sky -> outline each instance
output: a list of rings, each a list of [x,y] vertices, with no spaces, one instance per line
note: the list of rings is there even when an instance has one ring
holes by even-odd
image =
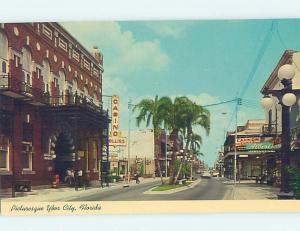
[[[103,95],[119,95],[121,104],[120,119],[121,130],[127,130],[129,125],[129,115],[132,119],[131,129],[137,129],[134,119],[136,115],[128,112],[128,102],[130,98],[133,104],[137,104],[141,99],[167,96],[173,97],[185,95],[197,103],[203,106],[234,99],[242,95],[242,104],[238,111],[238,126],[246,123],[248,119],[264,119],[264,112],[260,105],[261,95],[260,90],[286,49],[295,50],[300,50],[300,20],[294,19],[287,20],[237,20],[207,21],[203,20],[193,21],[132,21],[74,22],[60,23],[89,50],[96,44],[104,56]],[[211,113],[211,131],[208,137],[200,127],[194,130],[203,136],[201,151],[204,155],[203,159],[208,165],[212,166],[216,160],[218,151],[224,142],[224,131],[233,130],[235,125],[234,114],[235,103],[229,103],[216,106],[207,107]],[[103,97],[104,104],[108,106],[109,98]]]

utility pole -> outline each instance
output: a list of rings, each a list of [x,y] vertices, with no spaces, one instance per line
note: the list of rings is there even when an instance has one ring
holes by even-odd
[[[131,128],[131,110],[133,105],[132,102],[131,98],[129,98],[128,104],[128,108],[129,114],[128,112],[129,117],[128,126],[128,160],[127,164],[128,180],[128,184],[130,181],[130,144],[131,146],[130,142]]]
[[[235,114],[235,140],[234,144],[235,142],[234,155],[234,184],[236,184],[237,168],[237,144],[236,146],[237,140],[237,105],[236,103]]]
[[[238,121],[237,123],[238,117],[238,106],[242,105],[242,100],[241,98],[237,98],[236,100],[235,117],[235,141],[234,145],[235,143],[234,154],[234,185],[236,185],[237,177],[237,144],[236,146],[237,142],[237,125]]]

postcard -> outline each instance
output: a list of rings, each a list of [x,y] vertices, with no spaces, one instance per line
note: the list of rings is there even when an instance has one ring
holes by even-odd
[[[264,20],[193,20],[171,21],[117,21],[0,23],[0,194],[2,215],[33,215],[155,213],[243,212],[300,212],[300,182],[300,46],[297,36],[300,32],[300,19]]]

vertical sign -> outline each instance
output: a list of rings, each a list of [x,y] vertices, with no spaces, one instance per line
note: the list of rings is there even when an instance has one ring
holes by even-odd
[[[119,131],[119,96],[115,95],[113,97],[112,95],[112,99],[111,118],[112,118],[111,133],[109,139],[109,145],[114,146],[126,146],[126,139],[125,137],[121,137],[121,135]]]
[[[119,132],[118,127],[119,129],[119,96],[115,95],[113,96],[112,97],[112,124],[111,133],[111,137],[114,138],[118,137]]]

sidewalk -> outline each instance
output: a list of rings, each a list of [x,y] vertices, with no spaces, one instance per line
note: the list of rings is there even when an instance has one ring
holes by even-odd
[[[111,190],[124,188],[128,184],[124,182],[118,182],[116,183],[110,183],[108,187],[100,188],[102,187],[90,187],[86,189],[80,188],[76,192],[74,188],[66,187],[59,188],[55,189],[51,188],[43,189],[34,189],[30,192],[17,192],[15,198],[11,198],[11,191],[3,192],[0,195],[0,199],[3,201],[21,201],[32,202],[63,201],[71,200],[80,198],[80,197],[92,195],[99,192],[105,191],[109,191]],[[140,178],[140,184],[150,183],[151,182],[159,182],[161,178]],[[134,187],[138,185],[134,180],[129,183],[129,187]]]
[[[276,200],[279,189],[275,187],[262,184],[258,184],[254,182],[256,181],[250,180],[241,180],[240,183],[238,181],[234,186],[234,182],[230,180],[227,180],[222,182],[227,185],[228,190],[223,199],[226,200],[269,200],[271,199]]]

